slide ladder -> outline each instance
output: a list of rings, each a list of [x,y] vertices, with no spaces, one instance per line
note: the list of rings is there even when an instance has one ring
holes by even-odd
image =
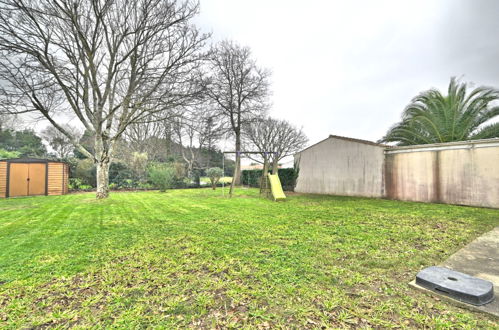
[[[286,195],[284,194],[280,180],[277,174],[272,176],[269,172],[268,177],[270,184],[271,191],[274,201],[283,201],[286,199]]]

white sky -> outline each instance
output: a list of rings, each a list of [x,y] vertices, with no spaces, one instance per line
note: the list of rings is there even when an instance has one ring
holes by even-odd
[[[445,89],[452,75],[480,85],[499,86],[499,0],[415,0],[339,1],[249,0],[201,0],[201,13],[197,21],[204,31],[213,33],[214,41],[228,38],[251,48],[258,64],[272,70],[272,116],[286,119],[303,128],[313,144],[333,134],[372,140],[380,139],[389,127],[399,120],[402,110],[418,93],[431,87]]]

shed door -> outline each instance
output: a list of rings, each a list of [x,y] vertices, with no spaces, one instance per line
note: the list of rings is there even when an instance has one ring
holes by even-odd
[[[34,195],[45,195],[46,177],[46,164],[38,163],[10,163],[9,182],[9,196],[12,197]]]
[[[28,193],[30,196],[35,195],[45,195],[46,175],[46,164],[31,163],[29,166],[29,176]]]
[[[10,164],[9,185],[9,196],[13,197],[22,196],[28,196],[29,168],[29,164],[17,163]]]

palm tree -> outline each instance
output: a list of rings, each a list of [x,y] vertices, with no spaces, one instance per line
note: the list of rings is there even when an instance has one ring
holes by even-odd
[[[401,121],[388,130],[387,134],[379,142],[394,142],[398,145],[411,145],[482,139],[499,137],[499,122],[492,122],[499,114],[499,107],[492,104],[499,99],[499,91],[493,88],[481,87],[475,89],[468,93],[466,83],[458,83],[455,78],[451,78],[446,97],[440,91],[433,89],[423,92],[414,98],[404,111]]]

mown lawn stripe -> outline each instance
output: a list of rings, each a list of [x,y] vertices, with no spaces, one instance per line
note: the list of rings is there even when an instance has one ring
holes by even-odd
[[[499,210],[347,197],[310,195],[290,195],[285,203],[276,203],[259,197],[257,189],[239,189],[233,199],[222,197],[220,189],[186,190],[112,193],[108,200],[95,200],[94,194],[84,194],[0,200],[0,326],[5,327],[179,327],[292,327],[300,328],[335,327],[491,327],[497,324],[487,317],[457,308],[410,289],[406,284],[420,268],[440,262],[475,237],[499,224]]]

